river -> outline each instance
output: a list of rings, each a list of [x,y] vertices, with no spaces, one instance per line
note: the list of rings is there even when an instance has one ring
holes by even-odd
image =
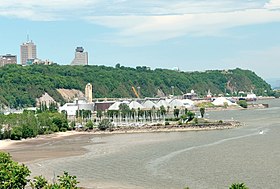
[[[210,119],[221,120],[237,120],[242,122],[243,126],[238,128],[223,130],[187,132],[153,133],[127,134],[112,135],[108,136],[96,135],[77,136],[58,142],[52,144],[54,149],[56,145],[71,145],[71,142],[81,143],[81,146],[88,150],[85,154],[78,156],[33,161],[26,163],[35,175],[43,174],[51,178],[65,170],[76,176],[80,182],[80,185],[89,188],[125,188],[174,189],[182,189],[187,186],[193,189],[227,189],[232,183],[239,182],[244,182],[250,189],[270,189],[280,188],[280,99],[266,101],[264,103],[269,103],[270,107],[266,109],[242,110],[234,110],[211,112],[206,112],[206,117]],[[258,133],[262,130],[263,134]]]

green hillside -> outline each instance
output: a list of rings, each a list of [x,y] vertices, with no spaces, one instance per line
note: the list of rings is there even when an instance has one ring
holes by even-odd
[[[55,90],[60,88],[71,89],[76,89],[84,91],[84,88],[87,83],[92,83],[93,87],[93,94],[95,98],[104,97],[135,97],[131,88],[131,86],[137,87],[140,86],[142,97],[155,97],[159,88],[167,95],[171,94],[171,86],[174,86],[174,92],[176,96],[194,89],[199,95],[204,96],[209,88],[213,94],[225,93],[225,91],[230,94],[236,91],[252,91],[258,95],[273,95],[270,85],[266,83],[263,79],[258,77],[253,71],[237,69],[225,71],[220,71],[216,70],[203,72],[180,72],[171,70],[161,69],[150,70],[145,67],[130,68],[117,65],[116,68],[101,66],[72,66],[50,65],[52,66],[37,65],[27,66],[23,67],[19,65],[10,65],[0,68],[0,103],[10,107],[27,106],[35,106],[35,98],[40,97],[44,92],[48,93],[59,102],[63,101],[62,96]]]

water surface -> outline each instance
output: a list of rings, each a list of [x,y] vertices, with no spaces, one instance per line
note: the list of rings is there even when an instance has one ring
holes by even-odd
[[[245,126],[233,129],[209,131],[189,132],[153,133],[131,134],[124,134],[108,136],[98,136],[94,135],[78,136],[52,144],[53,147],[66,145],[70,145],[74,142],[80,144],[89,151],[83,155],[71,157],[32,161],[27,164],[35,175],[41,174],[46,175],[51,179],[54,175],[60,174],[64,170],[68,171],[78,177],[82,185],[91,188],[145,188],[160,189],[164,188],[173,189],[181,189],[187,186],[193,189],[218,189],[227,188],[231,183],[238,182],[245,182],[248,187],[256,189],[260,188],[280,188],[280,101],[277,99],[268,101],[271,107],[267,109],[245,110],[238,110],[214,112],[206,112],[206,117],[218,120],[240,120]],[[259,134],[260,129],[264,131],[264,134]]]

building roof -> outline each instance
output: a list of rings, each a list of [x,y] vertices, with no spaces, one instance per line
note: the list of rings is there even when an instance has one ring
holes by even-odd
[[[132,109],[136,109],[134,110],[140,109],[144,109],[144,106],[139,103],[136,101],[132,101],[131,103],[130,101],[129,108]]]
[[[194,106],[194,102],[188,99],[182,99],[184,100],[179,99],[175,99],[171,101],[170,104],[172,108],[192,108]]]
[[[158,109],[159,107],[159,106],[150,100],[148,100],[144,102],[143,105],[145,109],[151,109],[155,108]]]
[[[157,105],[158,107],[163,106],[166,108],[171,105],[165,100],[159,100],[161,101],[157,102]]]

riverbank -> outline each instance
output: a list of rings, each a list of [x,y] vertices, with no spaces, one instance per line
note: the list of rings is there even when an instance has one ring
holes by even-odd
[[[17,141],[13,140],[0,140],[0,150],[4,150],[13,148],[15,146],[20,146],[21,144],[36,145],[44,144],[44,142],[51,140],[55,141],[62,138],[68,139],[70,136],[79,135],[106,135],[119,134],[142,133],[167,132],[179,132],[196,131],[219,130],[225,129],[229,129],[241,126],[241,123],[236,121],[227,121],[225,122],[217,122],[197,124],[190,124],[180,125],[176,124],[155,126],[154,125],[132,126],[119,126],[110,131],[106,130],[107,131],[101,131],[96,128],[92,130],[85,131],[79,130],[81,131],[74,131],[60,132],[47,135],[41,135],[35,138],[22,139]]]
[[[34,138],[30,138],[19,140],[9,140],[11,139],[4,140],[0,140],[0,150],[6,149],[10,147],[12,145],[21,144],[19,143],[27,142],[31,143],[35,141],[42,141],[48,139],[57,139],[66,137],[74,135],[82,134],[82,132],[72,131],[69,131],[65,132],[59,132],[51,134],[45,135],[38,135],[38,136]]]

